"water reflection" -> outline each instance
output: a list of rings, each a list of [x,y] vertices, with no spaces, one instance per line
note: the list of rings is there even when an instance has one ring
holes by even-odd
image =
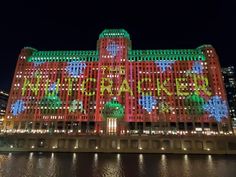
[[[33,174],[33,163],[34,165],[33,160],[33,154],[34,154],[32,151],[30,154],[29,152],[29,157],[26,168],[26,172],[28,176],[32,176]]]
[[[76,162],[76,160],[77,156],[76,153],[73,153],[73,157],[72,160],[73,166]]]
[[[12,153],[8,153],[8,158],[11,159],[12,157]]]
[[[55,158],[54,157],[54,153],[51,153],[51,159]]]
[[[215,170],[214,164],[212,159],[212,155],[208,155],[207,159],[207,163],[206,170],[207,170],[209,174],[214,174],[212,175],[217,176],[215,172],[216,172],[216,168]]]
[[[137,154],[112,154],[72,153],[37,153],[4,153],[0,154],[0,176],[3,177],[24,177],[30,177],[34,176],[49,177],[81,176],[98,177],[149,177],[153,176],[162,177],[235,177],[236,171],[236,156],[224,156],[202,155],[181,155]]]
[[[119,165],[120,161],[120,154],[117,154],[117,162]]]
[[[160,168],[159,166],[160,172],[160,176],[163,177],[167,177],[168,175],[167,163],[166,156],[167,155],[163,154],[161,155]]]
[[[183,168],[183,176],[185,177],[189,177],[191,174],[190,168],[189,159],[188,155],[184,155]]]
[[[103,156],[103,158],[101,162],[99,159],[99,167],[98,165],[99,176],[108,177],[116,177],[123,176],[122,174],[122,170],[121,155],[119,154],[116,155],[116,161],[114,158],[115,156],[113,157],[112,157],[107,154],[108,155]]]
[[[144,166],[143,154],[139,154],[139,160],[138,158],[139,162],[138,160],[139,164],[138,162],[139,168],[139,172],[142,177],[145,173]]]
[[[32,161],[33,157],[33,152],[30,152],[29,157],[29,161]]]
[[[98,154],[96,152],[94,155],[94,168],[97,168],[98,162]]]

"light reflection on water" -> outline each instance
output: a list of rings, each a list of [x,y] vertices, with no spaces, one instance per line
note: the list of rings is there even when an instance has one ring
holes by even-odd
[[[140,170],[139,175],[140,176],[144,176],[145,174],[144,163],[143,154],[139,154],[138,164],[139,166],[139,172]]]
[[[115,154],[93,153],[40,153],[0,153],[0,177],[64,177],[68,176],[95,177],[152,177],[152,176],[159,177],[236,177],[236,156],[212,155],[181,155],[149,154]]]
[[[188,155],[184,155],[183,168],[183,177],[188,177],[189,175],[190,174],[191,174],[190,168],[189,159]]]
[[[215,165],[213,162],[212,157],[212,155],[208,155],[207,158],[207,164],[206,162],[208,173],[216,175],[215,172],[216,172]]]
[[[159,165],[160,173],[158,174],[162,177],[167,177],[168,175],[167,163],[166,156],[167,155],[163,154],[162,153]]]
[[[112,154],[112,156],[105,156],[110,154],[98,154],[97,157],[98,155],[97,165],[95,170],[96,172],[93,176],[112,177],[123,176],[122,171],[122,164],[120,160],[121,160],[121,155],[119,154]]]

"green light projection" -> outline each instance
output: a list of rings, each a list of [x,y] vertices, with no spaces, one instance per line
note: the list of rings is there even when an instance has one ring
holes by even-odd
[[[80,50],[82,51],[36,51],[29,57],[27,59],[28,62],[54,62],[52,61],[60,62],[64,62],[79,61],[81,62],[90,61],[94,62],[98,61],[98,51],[94,50],[95,51],[84,51]]]
[[[99,34],[99,39],[104,38],[117,38],[122,37],[130,39],[130,35],[129,34],[126,30],[122,29],[105,29],[105,31],[104,29],[100,35]]]
[[[128,51],[129,61],[164,61],[168,60],[181,61],[205,61],[206,59],[205,55],[203,54],[202,53],[200,49],[174,49],[172,50],[130,50]]]
[[[206,57],[202,52],[201,48],[197,47],[199,48],[193,49],[182,49],[160,50],[128,50],[128,60],[131,61],[164,61],[168,60],[181,61],[205,61]],[[29,62],[38,62],[36,63],[45,62],[54,62],[52,61],[61,62],[80,61],[87,62],[85,61],[92,62],[97,62],[99,59],[99,54],[98,50],[78,51],[39,51],[35,50],[31,56],[27,58],[28,63]],[[109,37],[109,35],[115,37],[115,36],[120,34],[120,36],[123,32],[105,32],[100,34],[100,38],[105,37]],[[124,32],[124,36],[127,36],[129,39],[129,35],[126,35],[125,32]]]
[[[170,60],[181,61],[205,61],[206,59],[205,55],[201,53],[201,49],[177,49],[175,50],[129,50],[128,53],[128,60],[131,61],[160,61]],[[99,56],[98,51],[94,50],[95,51],[39,51],[35,52],[28,58],[27,59],[28,62],[54,62],[52,61],[60,62],[81,61],[86,62],[86,61],[90,62],[95,62],[99,60]]]
[[[104,119],[109,118],[115,118],[119,119],[123,118],[124,114],[124,107],[117,101],[116,100],[114,97],[113,99],[105,104],[103,109],[102,112],[102,116]]]
[[[51,95],[53,96],[44,96],[41,100],[39,104],[40,104],[41,112],[41,113],[46,114],[52,114],[56,113],[58,109],[62,106],[62,103],[59,97],[55,95]]]
[[[204,98],[200,96],[195,93],[193,93],[193,94],[186,97],[184,101],[184,103],[186,110],[189,115],[195,115],[200,116],[204,114],[204,111],[203,106],[205,102]]]

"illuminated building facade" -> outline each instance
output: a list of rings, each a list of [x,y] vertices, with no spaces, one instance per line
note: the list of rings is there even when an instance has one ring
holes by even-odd
[[[227,95],[229,107],[229,114],[232,120],[232,125],[235,132],[236,130],[236,83],[235,70],[234,66],[228,66],[230,67],[226,67],[222,68],[222,71],[224,82]]]
[[[6,110],[8,98],[9,95],[5,92],[4,91],[0,91],[0,129],[3,128],[3,122],[6,112]]]
[[[5,129],[10,129],[14,131],[53,132],[105,133],[112,134],[137,133],[157,134],[170,133],[224,133],[231,133],[231,126],[228,114],[227,100],[222,79],[221,70],[217,55],[212,45],[204,45],[194,49],[156,50],[132,50],[130,36],[124,29],[108,29],[101,33],[97,42],[97,50],[91,51],[41,51],[28,47],[22,49],[18,59],[7,109],[7,116]]]

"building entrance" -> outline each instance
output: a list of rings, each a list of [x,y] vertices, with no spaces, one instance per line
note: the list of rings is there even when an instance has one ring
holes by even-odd
[[[117,132],[117,119],[115,118],[107,118],[106,123],[106,130],[108,134],[116,134]]]

